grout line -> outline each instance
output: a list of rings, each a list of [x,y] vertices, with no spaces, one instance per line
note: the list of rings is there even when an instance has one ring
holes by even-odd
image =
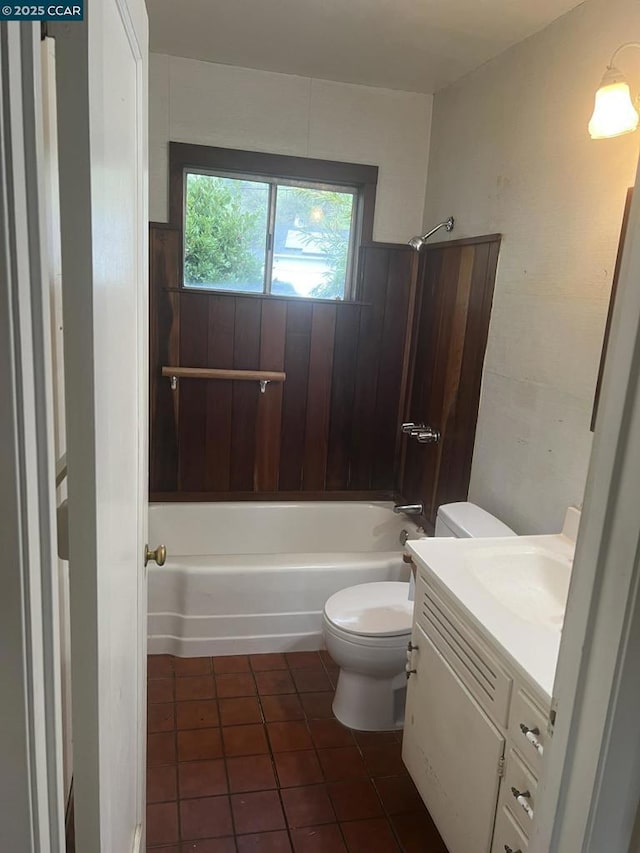
[[[282,795],[282,788],[278,784],[277,792],[278,798],[282,812],[283,817],[285,825],[285,829],[290,845],[293,851],[293,840],[291,836],[291,829],[289,825]],[[276,776],[277,781],[279,782],[279,778],[280,777]]]
[[[237,848],[236,840],[237,836],[235,820],[232,804],[231,795],[231,786],[226,753],[224,750],[224,744],[222,740],[222,732],[221,734],[221,746],[223,753],[223,763],[227,785],[227,799],[233,833],[234,846]]]
[[[176,693],[174,683],[174,719],[175,725],[174,729],[175,751],[175,763],[176,785],[176,808],[178,843],[181,846],[182,836],[182,831],[181,816],[179,783],[178,762],[179,759],[178,746],[177,708],[175,708]]]

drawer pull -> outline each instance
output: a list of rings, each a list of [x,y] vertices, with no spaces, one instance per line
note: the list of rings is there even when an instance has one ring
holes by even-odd
[[[520,728],[522,732],[531,745],[536,749],[540,756],[543,756],[544,752],[544,748],[539,739],[540,731],[537,727],[533,728],[530,728],[523,723],[521,723]]]
[[[512,786],[511,791],[513,796],[531,820],[534,818],[534,811],[529,801],[531,797],[531,793],[527,790],[522,792]]]
[[[521,849],[515,850],[508,845],[506,844],[505,843],[504,848],[505,853],[522,853]]]

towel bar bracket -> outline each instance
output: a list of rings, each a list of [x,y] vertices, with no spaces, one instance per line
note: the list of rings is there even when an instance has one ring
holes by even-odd
[[[176,391],[178,386],[178,377],[173,374],[170,378],[170,386],[172,391]],[[258,380],[260,387],[260,393],[263,394],[266,392],[267,385],[270,384],[271,380]]]

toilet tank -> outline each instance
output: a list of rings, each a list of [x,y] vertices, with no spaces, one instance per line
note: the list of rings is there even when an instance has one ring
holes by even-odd
[[[437,513],[435,531],[435,537],[473,538],[517,536],[515,532],[497,518],[471,502],[456,502],[440,506]]]

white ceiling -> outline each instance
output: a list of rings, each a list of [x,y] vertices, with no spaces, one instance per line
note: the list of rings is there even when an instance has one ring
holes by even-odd
[[[444,87],[538,30],[579,4],[579,0],[224,0],[147,0],[150,22],[150,50],[219,63],[402,90],[429,93]]]

